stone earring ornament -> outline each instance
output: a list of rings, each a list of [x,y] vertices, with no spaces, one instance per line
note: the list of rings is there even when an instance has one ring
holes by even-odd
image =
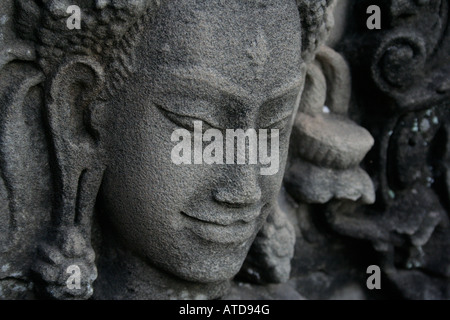
[[[42,244],[38,251],[38,260],[34,266],[34,270],[43,282],[44,296],[60,299],[78,298],[83,299],[89,298],[93,292],[92,283],[97,277],[97,270],[94,262],[95,254],[91,244],[91,230],[94,207],[104,168],[99,145],[92,124],[96,122],[91,102],[103,87],[104,81],[103,69],[92,59],[84,57],[74,57],[64,64],[52,79],[47,97],[47,115],[52,134],[55,153],[56,173],[56,186],[59,190],[55,203],[53,214],[53,231],[50,236],[50,241]],[[79,278],[73,279],[72,272]]]
[[[315,59],[309,66],[301,104],[294,124],[292,144],[290,152],[292,158],[290,171],[285,180],[286,186],[289,193],[300,202],[313,203],[326,203],[334,198],[355,201],[361,200],[362,203],[369,204],[375,202],[375,194],[373,185],[367,173],[358,166],[375,142],[369,132],[349,119],[347,112],[349,107],[351,93],[349,69],[345,60],[337,52],[323,45],[318,51]]]

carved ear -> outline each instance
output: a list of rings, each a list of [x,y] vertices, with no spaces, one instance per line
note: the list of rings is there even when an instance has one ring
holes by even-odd
[[[305,87],[302,96],[300,111],[312,115],[322,114],[325,104],[333,114],[346,115],[349,107],[351,92],[351,79],[349,67],[343,57],[332,49],[323,45],[317,52],[315,60],[310,63],[306,76]]]
[[[71,59],[58,70],[52,79],[47,96],[47,113],[56,159],[56,186],[57,202],[55,208],[57,212],[56,216],[62,225],[72,226],[74,222],[82,227],[88,227],[89,216],[92,212],[96,194],[101,179],[102,169],[101,153],[98,146],[98,137],[90,122],[89,115],[92,103],[104,85],[104,77],[103,68],[94,60],[88,57],[76,57]],[[86,199],[93,194],[94,199]]]
[[[43,295],[59,299],[88,298],[93,294],[92,282],[97,278],[97,270],[95,264],[95,254],[91,244],[91,235],[92,217],[97,194],[101,182],[104,169],[98,138],[92,128],[88,114],[92,103],[104,84],[103,70],[98,63],[88,57],[76,57],[71,59],[58,70],[52,79],[46,98],[47,117],[52,139],[56,166],[53,170],[55,181],[55,202],[53,208],[53,215],[55,232],[49,240],[40,245],[33,269],[43,283],[40,287]],[[67,285],[67,270],[75,267],[82,276],[79,288],[73,288]]]
[[[325,77],[327,90],[326,100],[325,104],[330,108],[333,113],[338,114],[346,115],[349,107],[351,94],[351,78],[349,66],[342,56],[332,49],[326,46],[322,46],[318,51],[316,55],[316,60],[320,63],[322,71]]]

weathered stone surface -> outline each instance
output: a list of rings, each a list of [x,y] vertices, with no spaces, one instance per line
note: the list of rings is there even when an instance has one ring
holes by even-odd
[[[352,205],[329,206],[328,219],[332,229],[343,235],[370,241],[380,256],[378,260],[393,291],[401,297],[413,299],[448,299],[450,284],[448,276],[448,234],[449,209],[448,184],[446,178],[449,162],[446,156],[449,130],[449,92],[445,88],[450,75],[449,68],[449,52],[450,40],[448,31],[449,1],[428,1],[424,2],[401,0],[380,4],[384,15],[382,29],[374,32],[363,29],[356,19],[349,19],[348,27],[336,49],[348,59],[352,70],[355,107],[354,116],[375,138],[375,145],[363,163],[375,184],[377,197],[375,205],[357,209]],[[362,15],[365,10],[365,2],[355,3],[348,6],[348,15],[356,17]]]
[[[265,1],[177,0],[94,0],[3,0],[0,5],[0,299],[358,299],[449,299],[450,290],[450,167],[450,66],[449,1],[269,0]],[[210,141],[196,139],[194,121],[202,121],[204,132],[225,133],[227,129],[277,129],[278,149],[277,172],[271,175],[260,174],[263,163],[251,163],[251,136],[242,146],[250,146],[245,164],[197,162],[195,146],[205,147]],[[172,135],[180,128],[193,133],[193,164],[176,164],[171,157],[176,140]],[[368,265],[381,266],[384,288],[370,291],[366,286]],[[367,6],[375,4],[382,8],[382,30],[366,29]],[[69,29],[67,6],[76,4],[82,10],[81,29]],[[233,158],[239,159],[240,151],[233,145]]]

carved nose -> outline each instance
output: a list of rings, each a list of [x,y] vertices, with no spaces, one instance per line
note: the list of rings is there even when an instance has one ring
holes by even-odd
[[[257,173],[255,167],[244,165],[235,165],[232,172],[228,172],[220,187],[213,191],[213,196],[214,200],[222,204],[235,207],[239,207],[251,205],[257,203],[261,198],[261,190],[259,186]]]

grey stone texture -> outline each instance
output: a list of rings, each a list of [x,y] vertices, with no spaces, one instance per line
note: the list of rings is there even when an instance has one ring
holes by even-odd
[[[288,299],[450,299],[449,269],[450,223],[450,144],[449,81],[450,77],[449,0],[414,1],[410,0],[369,1],[345,0],[161,0],[95,0],[3,0],[0,5],[0,299]],[[171,160],[172,134],[178,127],[190,130],[194,119],[214,129],[279,129],[279,169],[275,175],[260,175],[261,164],[203,164],[177,165]],[[366,268],[374,263],[382,268],[383,290],[366,289]],[[372,3],[382,8],[382,30],[367,30],[365,9]],[[67,28],[68,5],[78,5],[82,11],[80,30]],[[79,290],[68,285],[70,265],[80,270]]]

